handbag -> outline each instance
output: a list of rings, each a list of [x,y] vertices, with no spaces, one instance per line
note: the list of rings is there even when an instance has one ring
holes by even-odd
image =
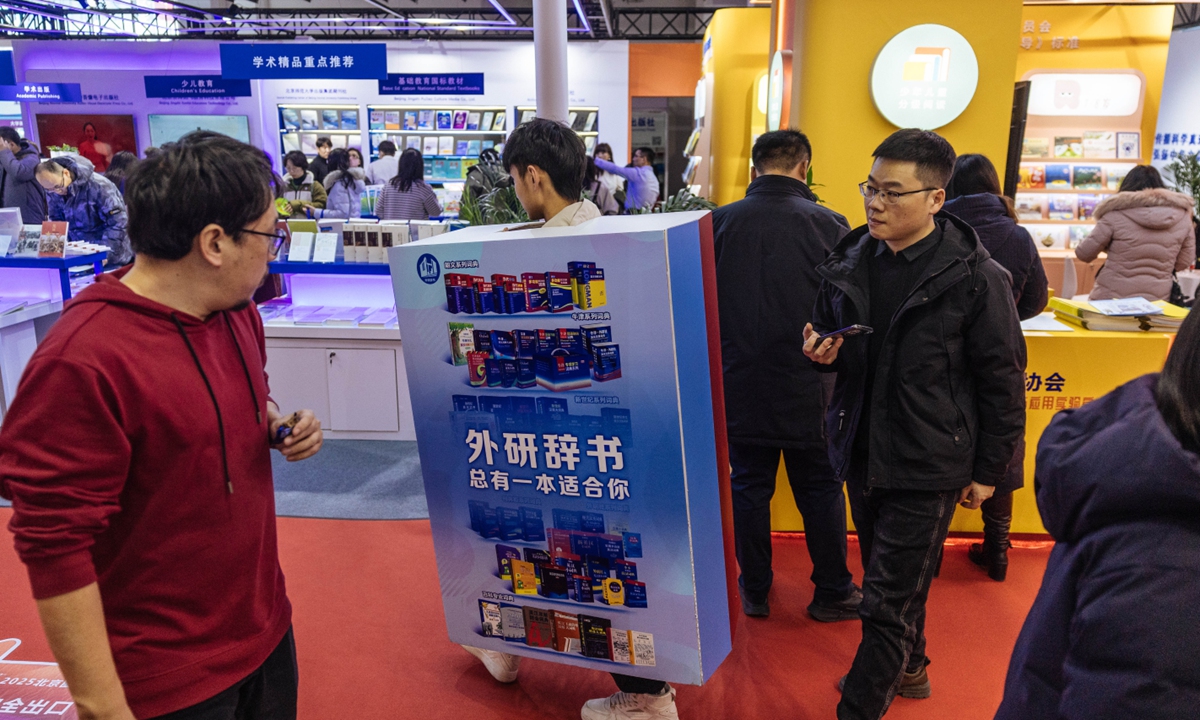
[[[1185,299],[1183,291],[1175,273],[1172,273],[1172,285],[1169,298],[1169,302],[1174,305],[1182,307],[1191,307],[1194,300],[1190,301]]]

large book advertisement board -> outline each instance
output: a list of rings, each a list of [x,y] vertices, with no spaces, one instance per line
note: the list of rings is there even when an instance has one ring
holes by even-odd
[[[389,255],[449,637],[454,642],[584,667],[698,685],[714,672],[731,648],[729,501],[710,217],[706,212],[668,215],[599,218],[576,228],[510,230],[471,228],[393,249]]]

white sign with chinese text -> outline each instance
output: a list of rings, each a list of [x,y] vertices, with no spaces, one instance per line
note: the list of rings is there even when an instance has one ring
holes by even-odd
[[[915,127],[932,130],[950,123],[965,110],[973,98],[978,84],[978,61],[971,45],[960,33],[944,25],[926,24],[909,28],[896,35],[882,49],[876,59],[871,75],[871,91],[876,107],[887,120],[898,127]]]

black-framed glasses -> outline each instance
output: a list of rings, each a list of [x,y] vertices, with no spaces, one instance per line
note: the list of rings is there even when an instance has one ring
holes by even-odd
[[[899,202],[901,198],[910,195],[926,192],[934,191],[938,189],[933,187],[904,192],[899,192],[875,188],[869,185],[867,180],[858,185],[861,195],[869,202],[873,201],[876,196],[879,196],[882,202],[886,205],[893,205]]]
[[[269,248],[269,253],[271,260],[277,257],[281,248],[287,239],[287,233],[282,230],[277,230],[269,233],[242,228],[241,232],[253,234],[265,237],[273,238],[274,242],[270,243]]]

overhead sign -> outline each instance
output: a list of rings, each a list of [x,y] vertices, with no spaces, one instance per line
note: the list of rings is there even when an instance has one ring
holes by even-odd
[[[83,98],[80,83],[19,83],[15,85],[0,87],[0,100],[34,102],[81,103]]]
[[[979,72],[977,58],[970,44],[960,33],[944,25],[926,24],[909,28],[896,35],[885,45],[876,58],[871,77],[871,93],[877,109],[891,123],[902,128],[914,127],[929,130],[941,127],[956,119],[969,105],[977,88]]]
[[[1141,106],[1143,91],[1143,77],[1136,71],[1128,72],[1073,72],[1039,73],[1028,76],[1031,83],[1028,111],[1029,115],[1056,116],[1125,117],[1134,115]]]
[[[217,75],[173,75],[159,76],[149,75],[144,78],[146,98],[208,98],[231,97],[250,97],[252,94],[249,79],[227,79]]]
[[[388,74],[386,78],[379,81],[379,93],[383,95],[484,95],[484,73],[425,74]]]
[[[337,43],[287,44],[225,43],[220,46],[222,77],[229,79],[384,79],[387,75],[386,45],[382,43],[359,43],[355,44]]]

